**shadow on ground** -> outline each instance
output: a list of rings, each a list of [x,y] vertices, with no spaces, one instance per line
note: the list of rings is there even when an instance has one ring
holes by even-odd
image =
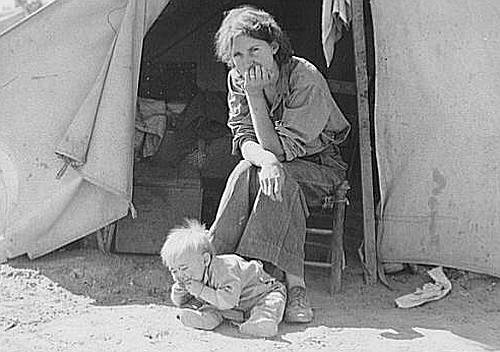
[[[488,276],[456,274],[452,278],[453,288],[451,293],[444,299],[415,308],[405,310],[396,308],[394,302],[396,297],[413,291],[429,280],[422,269],[416,274],[404,272],[388,277],[393,291],[382,285],[368,286],[364,284],[362,271],[356,259],[352,255],[348,257],[348,265],[344,273],[342,293],[333,296],[329,295],[327,271],[317,268],[307,268],[306,275],[309,293],[315,312],[315,320],[309,324],[281,324],[280,335],[274,339],[278,341],[283,337],[314,330],[315,336],[323,330],[350,333],[359,329],[373,330],[375,337],[393,341],[425,339],[429,331],[448,332],[459,337],[482,344],[487,351],[500,347],[500,293],[497,286],[498,280]],[[81,295],[92,298],[95,306],[150,305],[171,306],[169,291],[172,282],[167,270],[163,267],[158,256],[104,254],[94,248],[69,247],[32,261],[22,256],[8,263],[11,267],[37,270],[43,275],[75,295]],[[227,324],[217,329],[215,333],[241,338],[236,329]],[[316,342],[321,347],[325,342],[320,339]]]

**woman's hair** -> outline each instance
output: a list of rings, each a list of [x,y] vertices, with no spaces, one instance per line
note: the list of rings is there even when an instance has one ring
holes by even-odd
[[[207,252],[214,256],[215,251],[206,228],[196,220],[186,220],[185,225],[177,227],[170,230],[167,238],[160,252],[160,254],[162,261],[169,268],[178,256],[187,252],[192,252],[201,254]]]
[[[233,68],[233,63],[231,57],[231,52],[233,39],[240,35],[245,35],[256,39],[263,40],[270,44],[275,41],[280,47],[274,57],[279,66],[288,61],[293,54],[293,51],[288,37],[270,14],[264,11],[248,5],[245,5],[226,12],[221,25],[215,36],[215,47],[216,55],[220,61],[224,62],[228,67]]]

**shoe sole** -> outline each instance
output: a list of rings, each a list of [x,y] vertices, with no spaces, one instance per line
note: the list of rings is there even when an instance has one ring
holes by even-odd
[[[241,325],[239,330],[242,334],[257,337],[272,337],[276,335],[278,330],[277,325],[273,322],[265,323],[267,322],[246,322]]]
[[[284,321],[288,323],[311,323],[314,317],[313,316],[309,317],[305,315],[303,316],[290,316],[285,314]]]
[[[208,321],[202,317],[195,313],[189,312],[184,312],[180,315],[178,317],[182,324],[188,327],[194,328],[202,330],[213,330],[221,323],[216,321]]]

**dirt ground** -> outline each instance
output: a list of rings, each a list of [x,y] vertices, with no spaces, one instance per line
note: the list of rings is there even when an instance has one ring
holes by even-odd
[[[281,324],[278,337],[270,339],[253,339],[242,336],[229,324],[222,325],[213,332],[197,331],[183,327],[176,319],[176,310],[169,301],[170,277],[156,256],[104,254],[91,246],[74,245],[32,261],[23,256],[0,266],[0,352],[55,351],[320,351],[500,351],[500,279],[454,270],[445,270],[453,285],[451,293],[443,299],[415,308],[404,310],[395,307],[394,298],[415,290],[430,279],[421,265],[417,273],[403,272],[388,277],[395,289],[391,290],[382,285],[365,286],[362,271],[351,257],[344,275],[343,293],[330,297],[327,291],[326,270],[308,268],[306,279],[316,316],[312,323],[304,325]]]

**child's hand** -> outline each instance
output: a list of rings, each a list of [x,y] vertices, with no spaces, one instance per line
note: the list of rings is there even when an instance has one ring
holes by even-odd
[[[204,285],[199,281],[193,280],[189,280],[183,283],[188,292],[192,295],[196,297],[197,297],[200,295]]]
[[[187,289],[184,281],[176,281],[176,288],[177,290],[186,291],[187,293]]]

